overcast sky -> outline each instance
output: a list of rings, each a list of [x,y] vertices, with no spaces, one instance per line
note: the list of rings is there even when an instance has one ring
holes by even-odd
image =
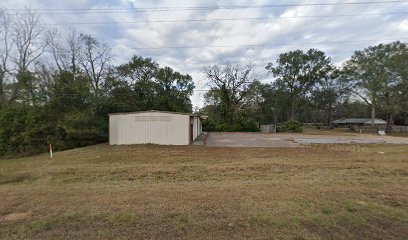
[[[180,72],[192,75],[197,89],[192,99],[194,106],[202,106],[202,89],[209,89],[201,72],[203,67],[225,61],[236,60],[254,63],[257,70],[264,74],[267,63],[275,60],[279,53],[297,49],[317,48],[326,52],[339,65],[355,51],[382,42],[386,43],[395,40],[408,41],[408,1],[376,0],[328,0],[303,1],[297,0],[285,1],[281,0],[275,1],[260,0],[246,1],[241,0],[231,1],[197,0],[192,1],[182,0],[103,0],[1,0],[0,7],[10,9],[32,8],[34,12],[39,13],[44,24],[54,25],[63,31],[75,27],[78,32],[91,34],[101,41],[109,43],[115,56],[115,64],[123,63],[129,60],[133,54],[152,58],[163,66],[169,66]],[[337,4],[339,3],[362,3],[360,4]],[[317,5],[324,2],[329,5]]]

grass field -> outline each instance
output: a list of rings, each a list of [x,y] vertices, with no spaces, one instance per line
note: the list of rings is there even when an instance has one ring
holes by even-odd
[[[327,146],[316,145],[308,148],[290,149],[255,148],[214,148],[199,146],[171,147],[153,146],[110,146],[104,144],[57,153],[52,161],[46,155],[17,159],[0,160],[0,238],[5,239],[405,239],[408,235],[408,146],[393,145]]]

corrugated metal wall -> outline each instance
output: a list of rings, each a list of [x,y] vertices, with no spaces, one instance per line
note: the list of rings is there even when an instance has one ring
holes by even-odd
[[[186,115],[157,112],[143,112],[141,113],[137,113],[114,115],[109,115],[109,139],[111,145],[132,144],[145,144],[149,143],[167,145],[190,145],[190,116]]]

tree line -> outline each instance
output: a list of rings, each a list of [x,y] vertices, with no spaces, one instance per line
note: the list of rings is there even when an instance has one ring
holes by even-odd
[[[0,44],[0,155],[28,155],[46,151],[50,142],[58,150],[88,145],[108,141],[108,114],[115,112],[141,111],[154,109],[167,111],[192,112],[192,106],[190,98],[193,94],[194,84],[191,76],[176,71],[169,67],[161,66],[152,59],[135,56],[130,59],[128,63],[117,66],[114,65],[114,57],[109,45],[88,34],[82,34],[75,31],[62,32],[54,28],[43,29],[39,16],[28,11],[18,15],[10,15],[4,11],[0,12]]]
[[[109,45],[88,34],[79,33],[74,30],[64,32],[54,28],[44,28],[39,17],[28,9],[26,13],[9,15],[5,10],[0,12],[0,155],[28,155],[46,151],[50,142],[58,151],[108,141],[108,113],[153,110],[184,112],[193,112],[191,99],[195,86],[191,76],[160,65],[152,59],[134,55],[126,64],[115,65],[115,58]],[[406,43],[395,42],[388,44],[381,44],[358,51],[341,67],[335,66],[330,58],[322,51],[315,49],[290,51],[279,55],[276,61],[267,64],[264,71],[257,71],[252,63],[228,62],[205,67],[202,71],[210,89],[204,95],[204,107],[194,111],[209,116],[205,128],[214,131],[258,131],[260,124],[293,121],[310,122],[323,122],[330,127],[333,118],[379,116],[387,118],[389,130],[394,123],[407,124],[408,82],[408,52]],[[261,77],[268,73],[268,78]]]
[[[331,128],[334,118],[351,117],[365,117],[370,116],[373,126],[375,117],[381,117],[387,120],[386,132],[391,132],[394,124],[407,125],[408,119],[408,48],[406,43],[397,42],[386,44],[380,44],[357,51],[345,62],[340,66],[335,66],[331,59],[324,52],[317,49],[309,49],[308,51],[296,50],[280,54],[275,62],[270,62],[264,68],[271,80],[267,83],[260,77],[262,73],[257,73],[253,64],[245,64],[234,62],[228,62],[214,65],[204,69],[204,73],[209,83],[210,91],[205,94],[205,106],[201,111],[209,116],[207,129],[218,131],[258,131],[260,124],[283,123],[289,121],[298,121],[310,123],[321,123]]]

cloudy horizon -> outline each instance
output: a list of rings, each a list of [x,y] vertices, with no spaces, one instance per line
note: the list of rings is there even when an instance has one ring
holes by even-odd
[[[127,63],[134,54],[151,58],[163,66],[169,66],[182,73],[192,75],[196,86],[196,90],[192,100],[194,106],[202,107],[203,103],[202,95],[207,87],[202,71],[203,67],[225,61],[235,61],[252,62],[261,74],[266,74],[265,66],[270,62],[274,62],[279,54],[290,50],[316,48],[325,52],[336,64],[340,64],[352,55],[355,50],[360,50],[372,45],[399,40],[404,41],[408,40],[408,10],[408,1],[371,1],[365,0],[343,1],[265,1],[261,0],[251,1],[187,1],[161,0],[147,1],[125,0],[116,1],[110,0],[101,1],[91,0],[54,1],[40,0],[25,1],[21,0],[3,0],[0,7],[7,9],[9,13],[17,13],[27,8],[40,15],[44,26],[53,26],[64,32],[75,27],[77,32],[91,34],[100,41],[108,43],[111,47],[115,56],[115,64]]]

